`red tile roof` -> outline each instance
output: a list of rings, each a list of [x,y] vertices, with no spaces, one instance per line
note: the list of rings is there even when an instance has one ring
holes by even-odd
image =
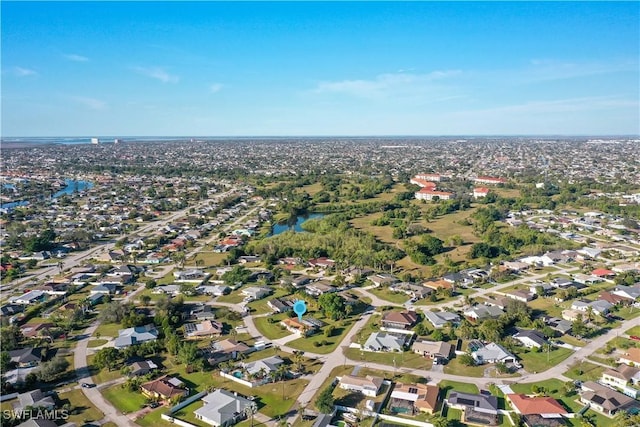
[[[567,410],[556,400],[550,397],[531,397],[521,394],[508,394],[507,397],[511,402],[516,411],[523,415],[560,414],[568,414]]]
[[[616,273],[610,270],[602,268],[598,268],[598,269],[593,270],[591,274],[600,277],[611,276],[616,274]]]

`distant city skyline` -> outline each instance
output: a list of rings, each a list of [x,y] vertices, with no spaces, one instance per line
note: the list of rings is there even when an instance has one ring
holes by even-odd
[[[640,131],[640,4],[636,2],[409,2],[405,3],[365,2],[18,2],[0,2],[2,17],[2,136],[197,136],[262,137],[276,136],[547,135],[638,135]]]

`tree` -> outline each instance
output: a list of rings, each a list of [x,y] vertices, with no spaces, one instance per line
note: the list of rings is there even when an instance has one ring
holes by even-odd
[[[0,354],[0,370],[2,373],[6,372],[9,365],[11,359],[7,351],[2,351]]]
[[[336,293],[323,293],[318,299],[318,305],[325,316],[335,320],[345,317],[345,307],[344,300]]]
[[[183,343],[178,353],[178,360],[182,363],[188,366],[193,364],[198,358],[198,349],[196,343]]]
[[[10,326],[0,328],[0,341],[2,344],[2,351],[10,351],[18,347],[23,337],[21,332],[18,326],[14,324]]]
[[[114,369],[120,362],[121,355],[119,350],[113,347],[106,347],[101,349],[97,351],[93,360],[93,364],[100,369],[106,368],[110,371]]]
[[[64,357],[56,356],[47,362],[41,363],[39,368],[37,374],[39,380],[45,382],[49,382],[53,381],[66,371],[70,364]]]
[[[465,366],[473,366],[475,365],[475,361],[473,357],[469,354],[465,354],[458,356],[458,359],[461,364]]]
[[[335,328],[333,325],[329,325],[325,327],[325,335],[326,337],[330,337],[333,335]]]
[[[316,401],[316,406],[321,413],[328,414],[332,413],[334,410],[334,399],[332,394],[333,390],[333,386],[329,386],[323,390],[318,397]]]
[[[153,279],[148,279],[145,283],[145,288],[148,289],[152,289],[157,286],[157,282]]]
[[[142,304],[145,306],[148,306],[151,300],[151,297],[148,295],[142,295],[140,299]]]
[[[435,415],[430,419],[431,425],[432,423],[434,427],[452,427],[453,425],[453,420],[451,420],[441,415]]]

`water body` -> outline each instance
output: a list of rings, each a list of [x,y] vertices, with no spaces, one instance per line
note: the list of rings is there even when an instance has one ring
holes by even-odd
[[[95,185],[88,181],[68,179],[65,179],[66,186],[62,189],[52,195],[53,198],[57,198],[61,196],[66,194],[68,195],[73,194],[74,191],[81,191],[90,189]],[[27,201],[16,201],[14,202],[0,204],[0,209],[5,210],[10,210],[20,206],[26,206],[30,203]]]
[[[325,216],[324,214],[320,213],[312,213],[296,217],[296,222],[293,224],[276,224],[272,227],[272,231],[269,236],[274,236],[289,230],[292,230],[296,232],[302,232],[304,231],[301,226],[303,222],[307,221],[308,219],[321,218]]]
[[[66,187],[59,191],[53,194],[52,198],[57,198],[65,194],[69,195],[73,193],[77,189],[80,193],[81,191],[90,189],[94,186],[91,182],[80,180],[65,179]]]

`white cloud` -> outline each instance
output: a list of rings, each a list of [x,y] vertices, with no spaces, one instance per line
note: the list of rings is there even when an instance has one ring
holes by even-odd
[[[134,67],[133,70],[142,75],[152,78],[156,79],[164,83],[176,83],[180,80],[178,76],[172,75],[167,72],[163,69],[159,67]]]
[[[210,85],[209,88],[210,93],[216,93],[218,92],[224,87],[223,84],[219,83],[214,83]]]
[[[78,54],[64,54],[63,57],[68,60],[75,62],[85,62],[89,61],[89,58]]]
[[[522,70],[518,70],[512,78],[525,83],[566,79],[588,76],[607,74],[626,71],[637,71],[638,67],[637,60],[600,62],[589,62],[579,63],[555,60],[553,59],[531,59],[530,66]]]
[[[436,87],[436,81],[459,75],[462,73],[458,70],[448,70],[446,71],[436,71],[425,74],[401,73],[391,73],[381,74],[372,79],[366,80],[364,79],[320,82],[313,91],[316,93],[339,93],[366,98],[383,98],[388,96],[402,94],[411,94],[417,91],[424,91]]]
[[[92,110],[100,110],[104,109],[107,105],[104,101],[94,98],[87,97],[81,96],[72,96],[71,99],[77,103],[88,108]]]
[[[14,67],[13,72],[14,70],[14,74],[20,77],[32,76],[38,74],[35,70],[19,67]]]

